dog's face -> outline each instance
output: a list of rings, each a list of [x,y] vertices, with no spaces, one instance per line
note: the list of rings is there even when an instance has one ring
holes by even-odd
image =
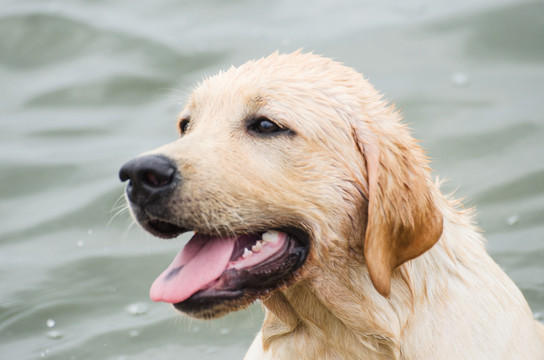
[[[183,250],[152,286],[151,298],[172,303],[178,309],[196,317],[214,317],[245,306],[271,292],[291,285],[307,276],[318,276],[323,260],[331,256],[363,259],[363,251],[377,247],[367,241],[372,187],[376,186],[380,163],[376,130],[367,125],[375,117],[393,113],[382,105],[377,93],[358,73],[337,63],[309,54],[294,53],[290,55],[275,55],[231,69],[205,81],[195,90],[179,118],[180,139],[126,163],[120,172],[121,180],[129,180],[127,195],[133,215],[146,230],[159,237],[171,238],[189,230],[197,232]],[[376,267],[392,268],[384,275],[375,269],[375,284],[401,263],[414,256],[414,251],[399,257],[382,259],[380,244]],[[427,244],[418,247],[416,256],[428,248]]]

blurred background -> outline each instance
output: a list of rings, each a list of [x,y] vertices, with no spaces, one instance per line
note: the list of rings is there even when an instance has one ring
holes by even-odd
[[[467,199],[465,204],[478,207],[478,221],[486,234],[490,253],[522,289],[538,319],[544,312],[544,1],[502,0],[424,0],[390,1],[332,0],[271,1],[253,0],[155,1],[103,0],[1,0],[0,17],[0,359],[241,359],[264,317],[259,305],[212,322],[192,321],[176,313],[170,305],[150,302],[148,292],[151,282],[169,263],[187,239],[167,241],[153,238],[132,224],[122,198],[123,186],[117,179],[118,168],[131,157],[177,138],[175,118],[191,89],[202,77],[275,51],[290,52],[299,48],[332,57],[360,71],[391,100],[397,103],[431,157],[436,175],[449,180],[443,188]]]

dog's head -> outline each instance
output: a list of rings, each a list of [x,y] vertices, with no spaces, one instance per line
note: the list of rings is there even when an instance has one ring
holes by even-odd
[[[277,54],[230,69],[206,80],[196,88],[179,117],[180,139],[130,161],[120,171],[121,181],[129,180],[126,191],[133,215],[146,230],[159,237],[171,238],[188,231],[194,231],[195,235],[151,287],[151,298],[172,303],[178,309],[196,317],[214,317],[245,306],[271,292],[292,285],[309,274],[304,270],[333,257],[357,258],[367,268],[375,288],[384,296],[389,295],[392,271],[402,263],[423,253],[437,241],[442,231],[442,218],[435,206],[425,157],[422,151],[398,120],[398,115],[360,74],[338,63],[315,55],[297,52],[289,55]],[[312,277],[320,275],[313,269]]]

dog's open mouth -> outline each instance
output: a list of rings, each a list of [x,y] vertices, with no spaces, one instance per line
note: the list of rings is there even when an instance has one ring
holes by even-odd
[[[250,292],[257,297],[279,287],[292,278],[295,272],[304,263],[308,250],[306,236],[299,231],[283,230],[272,230],[229,237],[219,237],[196,233],[175,258],[168,268],[154,281],[150,291],[151,300],[173,303],[179,310],[186,311],[196,307],[204,307],[222,301],[240,298]],[[180,233],[181,229],[163,222],[155,222],[147,225],[161,231],[165,237],[173,237],[166,234]]]

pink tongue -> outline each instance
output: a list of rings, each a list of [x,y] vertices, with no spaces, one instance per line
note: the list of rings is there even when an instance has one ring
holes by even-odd
[[[159,301],[171,303],[177,303],[185,300],[214,280],[220,277],[224,270],[226,269],[233,250],[236,238],[211,238],[203,235],[196,234],[191,239],[168,267],[153,283],[150,290],[150,296],[153,301]]]

